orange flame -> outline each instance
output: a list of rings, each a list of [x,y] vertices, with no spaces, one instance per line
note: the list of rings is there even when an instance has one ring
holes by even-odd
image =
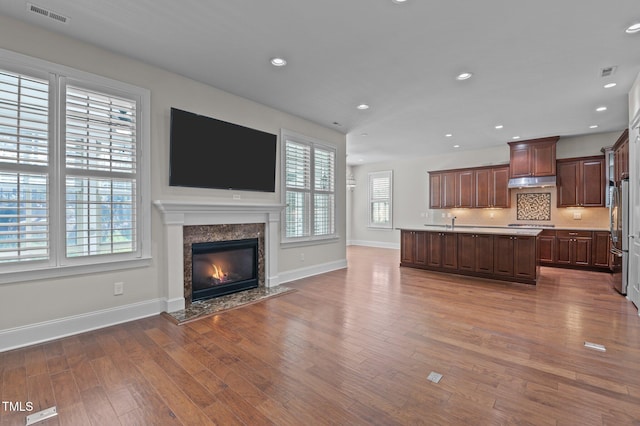
[[[224,274],[221,268],[214,264],[212,264],[213,271],[212,276],[214,278],[221,280],[224,278]]]

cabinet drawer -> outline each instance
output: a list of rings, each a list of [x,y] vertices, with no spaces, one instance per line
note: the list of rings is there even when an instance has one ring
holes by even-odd
[[[543,229],[541,233],[537,236],[548,237],[555,237],[556,235],[556,231],[551,229]]]
[[[592,233],[591,231],[577,230],[557,230],[555,235],[559,238],[578,238],[576,237],[590,238],[592,237]]]

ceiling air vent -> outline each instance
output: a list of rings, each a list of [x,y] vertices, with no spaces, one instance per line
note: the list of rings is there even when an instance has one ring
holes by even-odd
[[[69,18],[63,15],[53,11],[44,8],[31,3],[27,3],[27,8],[29,12],[37,14],[44,17],[52,19],[61,23],[68,23]]]
[[[611,66],[609,67],[603,68],[601,71],[601,77],[607,77],[611,76],[616,72],[617,68],[617,66]]]

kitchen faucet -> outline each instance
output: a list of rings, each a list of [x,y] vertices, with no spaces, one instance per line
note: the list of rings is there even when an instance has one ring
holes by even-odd
[[[451,220],[451,229],[453,230],[455,225],[455,221],[457,217],[455,216],[453,216]]]

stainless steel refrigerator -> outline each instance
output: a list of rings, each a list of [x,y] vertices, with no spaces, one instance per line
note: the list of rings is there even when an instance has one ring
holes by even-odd
[[[625,179],[620,182],[617,186],[611,186],[610,220],[611,242],[611,246],[610,250],[612,255],[611,270],[613,274],[613,284],[615,289],[624,296],[627,292],[628,276],[628,249],[629,239],[628,235],[629,225],[629,181]]]

